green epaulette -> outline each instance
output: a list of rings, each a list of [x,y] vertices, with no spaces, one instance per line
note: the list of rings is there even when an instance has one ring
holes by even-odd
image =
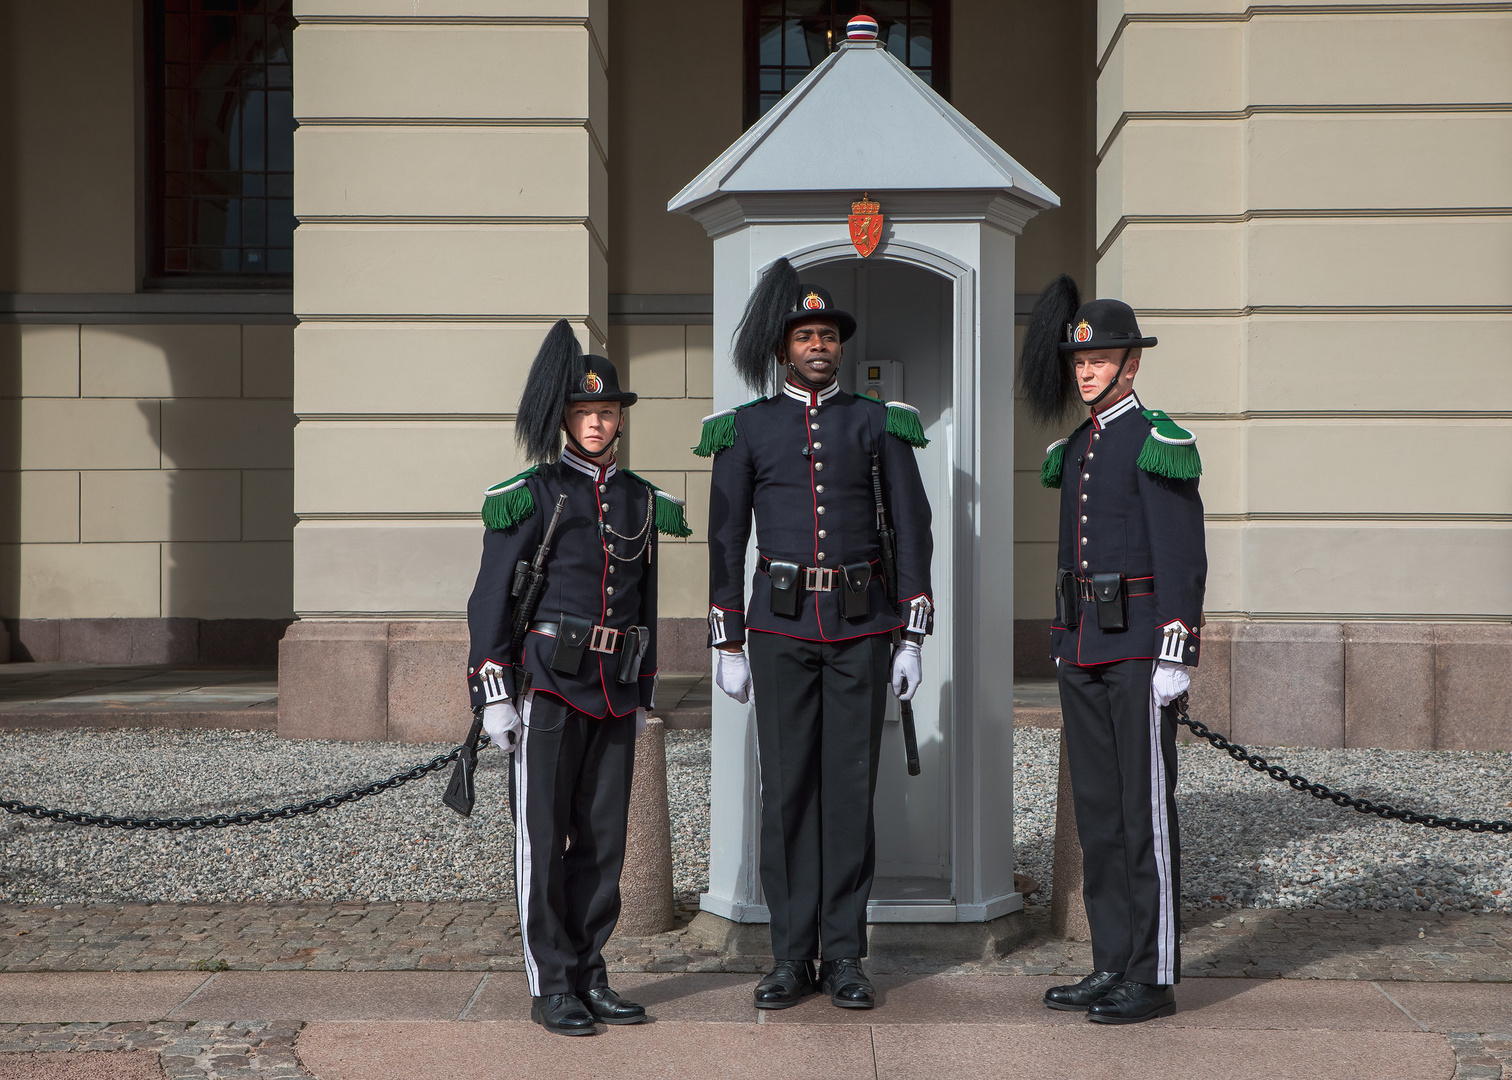
[[[1042,464],[1040,480],[1043,487],[1059,489],[1062,485],[1065,446],[1069,443],[1069,438],[1063,438],[1051,444],[1047,448],[1046,452],[1047,456]]]
[[[655,494],[655,527],[659,533],[673,537],[684,538],[691,535],[691,529],[687,524],[685,514],[686,502],[679,498],[659,488],[644,478],[626,469],[621,471],[632,478],[646,485]]]
[[[537,509],[534,498],[527,483],[543,466],[535,466],[507,480],[487,489],[481,512],[483,522],[490,529],[508,529],[531,516]]]
[[[1144,410],[1142,414],[1153,426],[1136,463],[1138,467],[1150,473],[1177,480],[1191,480],[1200,477],[1202,469],[1194,435],[1178,425],[1161,410]]]
[[[886,418],[885,431],[914,447],[920,449],[928,446],[929,442],[924,433],[918,410],[912,406],[900,401],[886,402]]]
[[[700,443],[692,450],[697,456],[712,457],[719,452],[733,445],[736,433],[735,416],[738,411],[766,400],[766,398],[758,398],[732,409],[725,410],[703,418]]]

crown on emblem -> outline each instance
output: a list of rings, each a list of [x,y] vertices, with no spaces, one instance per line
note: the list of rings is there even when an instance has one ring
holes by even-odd
[[[863,200],[853,202],[851,208],[852,214],[875,214],[879,212],[881,203],[863,198]]]
[[[812,310],[822,310],[825,306],[823,299],[816,292],[810,292],[803,298],[802,305],[805,309]]]
[[[603,387],[603,383],[598,374],[590,370],[585,375],[583,381],[584,391],[588,393],[597,393],[601,391]]]
[[[1071,338],[1074,342],[1079,343],[1089,341],[1093,334],[1092,328],[1086,320],[1082,320],[1075,328]]]

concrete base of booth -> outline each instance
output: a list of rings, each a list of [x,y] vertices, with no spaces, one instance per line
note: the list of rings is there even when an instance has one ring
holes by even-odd
[[[1033,930],[1023,909],[985,922],[929,923],[880,922],[868,924],[868,956],[877,962],[894,963],[913,959],[937,963],[951,961],[993,961],[1006,955],[1032,937]],[[701,910],[689,924],[689,932],[703,944],[729,956],[768,958],[772,955],[768,924],[735,922]]]

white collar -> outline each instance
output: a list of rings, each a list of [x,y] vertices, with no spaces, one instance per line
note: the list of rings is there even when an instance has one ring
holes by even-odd
[[[808,406],[816,406],[827,401],[835,396],[839,391],[838,381],[832,381],[823,388],[816,391],[797,385],[792,380],[784,380],[781,391],[787,396]]]
[[[596,463],[582,456],[569,446],[564,446],[561,457],[561,461],[571,468],[599,482],[605,482],[617,473],[616,458],[611,458],[607,464],[601,467]]]
[[[1130,393],[1101,412],[1093,412],[1094,427],[1100,428],[1106,426],[1111,422],[1133,411],[1143,409],[1141,404],[1135,393],[1131,389]]]

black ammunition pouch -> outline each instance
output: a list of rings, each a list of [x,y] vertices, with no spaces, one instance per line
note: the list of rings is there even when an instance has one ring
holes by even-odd
[[[577,676],[593,630],[593,623],[585,618],[564,614],[560,617],[551,665],[553,670],[564,675]]]
[[[624,632],[616,675],[617,681],[622,684],[635,683],[639,676],[641,663],[650,643],[650,632],[647,626],[632,626]]]
[[[1068,630],[1078,629],[1080,614],[1079,591],[1078,582],[1073,571],[1061,569],[1057,573],[1056,603],[1058,624]]]
[[[869,585],[872,573],[870,563],[866,562],[859,562],[841,566],[841,585],[839,598],[839,614],[845,619],[859,619],[869,616],[871,612]]]
[[[800,610],[803,592],[800,581],[800,567],[797,563],[772,560],[767,563],[767,571],[771,585],[771,596],[770,609],[772,614],[789,617],[796,617]]]
[[[1128,629],[1128,592],[1124,575],[1120,573],[1099,573],[1092,575],[1091,580],[1093,596],[1096,606],[1099,629],[1105,631],[1123,631]]]

